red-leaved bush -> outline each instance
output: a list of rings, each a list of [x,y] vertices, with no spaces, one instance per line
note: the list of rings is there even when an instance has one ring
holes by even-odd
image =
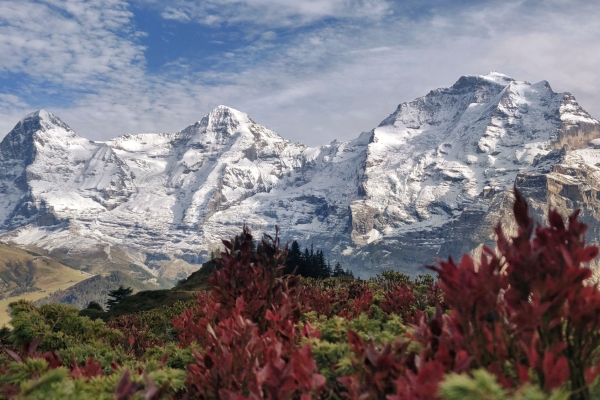
[[[89,382],[94,378],[105,376],[101,363],[96,361],[90,355],[85,363],[80,364],[73,360],[68,366],[63,363],[57,351],[49,351],[42,353],[36,350],[43,338],[39,337],[29,343],[18,353],[5,347],[4,352],[10,357],[11,361],[21,364],[26,364],[29,359],[38,359],[46,361],[48,370],[64,367],[69,368],[69,376],[73,379],[83,379]],[[146,400],[157,400],[164,397],[169,384],[166,383],[159,389],[143,369],[139,368],[139,372],[145,377],[146,385],[135,384],[131,380],[129,369],[122,372],[121,377],[115,389],[114,395],[115,399],[126,400],[137,398],[142,394]],[[28,397],[26,393],[22,393],[23,386],[12,383],[4,383],[0,389],[1,398],[11,399]],[[14,374],[16,369],[11,369],[5,362],[0,368],[0,374],[5,375]],[[33,369],[30,379],[39,379],[43,371]],[[111,366],[113,370],[117,370],[121,367],[113,361]],[[171,398],[178,398],[176,393]],[[19,374],[23,374],[22,370]]]
[[[404,321],[412,322],[412,314],[411,309],[414,305],[416,298],[410,287],[406,284],[400,284],[385,293],[385,298],[380,304],[380,308],[385,312],[389,314],[396,314],[402,316]]]
[[[568,382],[574,399],[590,399],[588,386],[599,373],[595,352],[600,342],[600,292],[596,286],[584,283],[593,273],[585,265],[598,255],[598,248],[586,245],[584,235],[588,227],[577,220],[578,210],[569,217],[567,226],[557,211],[550,211],[548,219],[549,227],[535,227],[533,219],[529,216],[527,203],[520,193],[515,189],[514,215],[518,226],[517,236],[508,241],[500,227],[496,228],[499,256],[487,248],[477,267],[468,255],[457,264],[451,259],[434,269],[440,276],[439,285],[444,292],[446,302],[453,311],[445,321],[454,337],[473,358],[473,367],[484,367],[496,375],[501,383],[509,387],[532,381],[544,389],[549,391]]]
[[[366,282],[361,282],[353,281],[348,284],[342,283],[338,285],[320,285],[315,282],[303,285],[300,289],[299,296],[302,312],[314,311],[319,315],[329,318],[336,316],[351,320],[357,317],[362,313],[371,314],[374,296],[373,291]]]
[[[565,384],[570,390],[572,399],[590,399],[589,385],[600,373],[596,351],[600,342],[600,292],[596,285],[585,284],[592,272],[585,265],[598,255],[597,247],[586,246],[584,236],[587,226],[577,220],[578,212],[570,216],[566,226],[558,212],[550,211],[548,227],[536,226],[528,213],[528,204],[515,188],[514,214],[518,227],[517,236],[508,241],[500,226],[496,227],[498,254],[486,247],[478,265],[466,254],[458,264],[451,258],[447,261],[440,261],[438,267],[429,267],[439,274],[438,286],[443,291],[445,304],[451,309],[448,316],[439,311],[428,323],[423,316],[409,338],[423,347],[418,353],[408,351],[405,342],[377,349],[372,343],[365,344],[356,333],[350,332],[349,341],[357,361],[357,373],[339,379],[348,389],[347,397],[352,399],[371,398],[395,400],[406,399],[435,399],[439,384],[447,371],[462,372],[482,367],[495,375],[500,383],[509,390],[528,383],[534,384],[548,392]],[[410,302],[410,293],[400,286],[390,292],[381,306],[386,311],[402,312]]]
[[[150,348],[157,346],[163,346],[164,342],[159,338],[154,337],[150,332],[150,327],[141,320],[137,314],[126,314],[118,317],[108,322],[107,327],[121,331],[124,337],[114,339],[112,344],[113,346],[120,345],[129,353],[134,355],[140,357]]]
[[[463,373],[469,369],[472,359],[466,352],[457,346],[449,330],[445,329],[441,308],[427,324],[423,313],[419,326],[414,326],[415,333],[409,337],[414,342],[419,343],[421,348],[419,352],[412,351],[409,338],[397,338],[396,343],[383,345],[379,348],[371,341],[367,343],[355,332],[349,331],[348,340],[355,357],[353,363],[355,373],[338,379],[347,388],[346,398],[354,400],[363,399],[402,400],[423,400],[436,399],[440,383],[447,372]]]
[[[185,311],[180,317],[174,319],[174,326],[181,331],[180,340],[184,345],[195,341],[203,346],[204,353],[195,352],[196,362],[188,367],[187,386],[191,397],[202,399],[309,399],[318,394],[325,384],[325,378],[319,374],[309,345],[300,346],[301,338],[318,336],[307,323],[302,331],[297,327],[301,313],[296,288],[300,278],[282,274],[287,253],[287,245],[281,250],[278,235],[274,238],[267,236],[262,240],[256,253],[252,251],[252,236],[246,227],[236,243],[224,241],[226,249],[221,255],[219,268],[215,269],[209,281],[212,289],[209,295],[199,297],[200,304],[196,307]]]

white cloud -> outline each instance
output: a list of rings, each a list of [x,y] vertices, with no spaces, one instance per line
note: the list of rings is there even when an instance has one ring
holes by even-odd
[[[17,96],[12,94],[4,93],[0,93],[0,108],[5,109],[13,109],[26,108],[28,104]]]
[[[91,86],[108,78],[112,80],[119,77],[113,72],[127,70],[129,76],[133,73],[140,73],[143,62],[143,48],[126,37],[129,33],[132,14],[127,9],[127,3],[122,0],[45,0],[41,1],[21,0],[3,0],[0,4],[0,72],[24,73],[33,79],[69,86],[82,85]]]
[[[160,9],[164,18],[184,22],[193,22],[210,26],[244,24],[273,27],[289,27],[307,25],[326,18],[355,18],[362,19],[379,18],[390,11],[390,6],[387,0],[240,0],[172,0],[165,6],[164,2],[157,0],[137,0],[138,3],[149,4]]]
[[[191,18],[189,14],[185,11],[180,9],[173,8],[173,7],[168,6],[162,11],[161,16],[164,18],[170,20],[174,20],[182,22],[191,22]]]
[[[218,104],[226,104],[249,113],[256,121],[291,139],[313,145],[356,137],[361,131],[372,129],[403,101],[410,101],[434,88],[452,85],[461,75],[486,73],[493,69],[530,82],[547,79],[555,91],[571,91],[591,114],[600,119],[600,95],[596,93],[600,80],[600,44],[597,40],[600,29],[594,18],[600,13],[600,4],[554,1],[537,2],[525,1],[479,3],[467,7],[431,10],[417,18],[396,7],[394,16],[384,16],[390,11],[388,3],[373,1],[382,9],[362,19],[343,1],[308,2],[305,6],[282,0],[282,11],[274,10],[260,22],[269,25],[275,14],[281,14],[285,25],[330,17],[355,19],[314,27],[286,37],[256,34],[255,41],[237,48],[214,60],[214,69],[197,70],[192,60],[184,57],[173,60],[159,73],[149,73],[144,66],[143,49],[137,42],[138,33],[131,29],[131,14],[122,0],[49,0],[39,3],[6,0],[0,3],[0,71],[23,73],[30,77],[22,82],[30,92],[51,82],[59,97],[61,88],[81,89],[87,92],[76,97],[72,103],[59,108],[49,108],[82,135],[95,139],[106,139],[123,133],[174,131],[198,120]],[[6,133],[30,108],[21,94],[3,92],[19,98],[0,97],[0,133]],[[243,16],[228,9],[229,0],[225,0],[223,12],[214,11],[219,24],[227,24]],[[192,18],[201,18],[196,9],[182,7],[183,2],[169,2]],[[244,4],[256,11],[270,2],[266,0],[246,0]],[[277,31],[276,27],[263,26],[262,32]],[[63,5],[72,16],[59,11]]]
[[[12,129],[17,122],[27,114],[31,110],[28,104],[18,96],[8,93],[0,93],[0,137],[2,137]]]

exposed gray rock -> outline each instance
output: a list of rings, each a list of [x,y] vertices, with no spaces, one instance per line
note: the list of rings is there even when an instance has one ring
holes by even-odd
[[[403,103],[373,131],[362,133],[357,139],[313,148],[290,142],[255,122],[243,113],[221,105],[201,120],[176,133],[124,135],[105,143],[94,143],[80,137],[55,116],[42,110],[26,117],[0,142],[0,222],[5,240],[64,252],[119,248],[121,258],[125,253],[135,264],[151,268],[156,274],[175,278],[187,272],[221,246],[221,239],[237,234],[245,222],[258,233],[280,227],[282,237],[324,248],[328,258],[367,276],[385,267],[418,274],[437,257],[457,256],[494,242],[494,228],[500,221],[509,230],[514,229],[511,218],[512,188],[515,184],[524,192],[539,220],[552,206],[564,214],[581,207],[584,220],[591,225],[591,240],[596,242],[600,232],[600,124],[579,106],[571,93],[554,93],[546,81],[531,85],[494,72],[484,76],[463,76],[450,88],[437,89],[411,103]]]

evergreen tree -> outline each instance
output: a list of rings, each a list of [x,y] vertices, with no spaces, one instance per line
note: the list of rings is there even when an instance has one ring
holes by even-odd
[[[337,277],[344,276],[345,272],[339,262],[337,262],[333,270],[332,276],[335,277]]]
[[[110,310],[116,305],[121,303],[125,297],[129,296],[134,290],[130,287],[124,288],[123,286],[119,286],[119,288],[115,290],[109,291],[108,295],[109,299],[107,302],[107,308]]]
[[[327,265],[327,261],[325,259],[324,252],[321,250],[317,250],[314,258],[313,273],[314,277],[321,279],[327,278],[330,276],[329,269]]]
[[[344,270],[339,262],[337,262],[335,266],[331,275],[331,276],[336,277],[347,277],[354,278],[352,271],[348,269]]]
[[[96,301],[92,301],[87,305],[86,309],[104,311],[103,307],[97,302]]]
[[[294,240],[289,249],[284,272],[290,274],[294,272],[298,275],[319,279],[326,278],[332,276],[332,269],[322,250],[315,250],[314,245],[311,245],[310,249],[306,247],[302,252],[298,241]]]
[[[289,249],[287,258],[286,263],[286,267],[284,271],[287,274],[292,274],[296,269],[296,273],[299,273],[302,261],[302,254],[299,243],[295,239],[291,245],[290,249]]]
[[[310,277],[310,270],[311,256],[309,252],[308,248],[305,248],[304,252],[302,255],[299,267],[297,273],[298,274],[302,276],[309,277]]]

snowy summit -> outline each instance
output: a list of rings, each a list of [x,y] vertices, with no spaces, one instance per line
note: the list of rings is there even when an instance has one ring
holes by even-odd
[[[600,150],[593,140],[600,138],[600,123],[583,110],[570,93],[555,93],[546,81],[530,84],[493,71],[483,76],[462,76],[452,87],[437,89],[409,103],[403,103],[376,128],[352,140],[316,147],[293,143],[253,121],[247,114],[225,106],[219,106],[202,119],[176,133],[124,135],[101,144],[80,137],[56,116],[41,110],[22,119],[0,144],[1,225],[4,239],[49,250],[76,247],[79,252],[115,251],[156,274],[170,275],[174,264],[190,273],[218,247],[221,239],[238,233],[244,221],[257,232],[272,231],[279,224],[283,237],[324,247],[329,258],[369,275],[373,266],[391,267],[413,273],[438,256],[458,255],[491,238],[490,228],[503,216],[515,181],[533,200],[532,205],[542,214],[549,206],[571,208],[595,209],[593,194],[600,190]],[[595,230],[596,213],[588,213]]]

